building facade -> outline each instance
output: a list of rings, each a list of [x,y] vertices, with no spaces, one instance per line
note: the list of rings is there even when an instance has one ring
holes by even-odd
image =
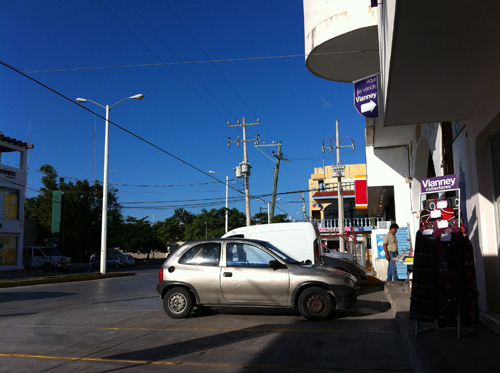
[[[0,210],[2,214],[0,217],[0,270],[22,269],[23,227],[24,229],[24,203],[27,180],[27,174],[26,167],[28,152],[33,146],[21,141],[6,136],[0,132]]]
[[[500,25],[497,20],[500,9],[500,3],[495,1],[476,2],[443,0],[438,2],[432,0],[410,1],[386,0],[335,0],[331,1],[304,0],[306,66],[315,75],[334,81],[352,82],[372,75],[378,78],[378,117],[366,119],[366,156],[369,216],[387,192],[394,200],[394,219],[400,226],[408,224],[413,240],[419,227],[419,214],[422,202],[420,192],[423,179],[437,176],[456,175],[461,198],[459,202],[464,229],[473,246],[479,297],[480,319],[500,333],[500,109],[499,74],[500,50],[493,41],[500,37]]]
[[[322,219],[334,219],[338,218],[338,178],[333,175],[332,166],[314,167],[314,172],[309,180],[309,205],[310,217],[315,220]],[[345,165],[344,175],[341,179],[344,203],[344,219],[351,219],[361,217],[366,217],[366,208],[357,208],[356,203],[355,183],[356,177],[362,176],[366,176],[366,164],[355,164],[353,165]]]

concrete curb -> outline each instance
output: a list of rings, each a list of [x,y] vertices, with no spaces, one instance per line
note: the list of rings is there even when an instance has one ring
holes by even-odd
[[[87,273],[64,275],[52,276],[48,276],[36,278],[20,278],[12,279],[0,280],[0,288],[4,288],[35,285],[41,284],[62,283],[67,282],[84,281],[107,278],[130,276],[134,276],[136,272],[115,272],[113,273],[108,273],[104,274],[98,273]]]

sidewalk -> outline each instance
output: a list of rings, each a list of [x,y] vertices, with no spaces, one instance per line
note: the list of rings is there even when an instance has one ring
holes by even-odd
[[[40,269],[28,269],[4,271],[0,271],[0,288],[6,288],[22,286],[27,286],[43,284],[69,282],[94,280],[95,279],[130,276],[135,276],[135,271],[114,271],[103,274],[96,272],[88,273],[88,263],[75,263],[68,272],[60,272],[58,271],[46,272]]]
[[[430,329],[436,325],[429,323],[420,323],[426,331],[415,334],[415,322],[409,319],[410,294],[406,285],[403,292],[402,286],[385,286],[384,290],[389,302],[405,348],[415,372],[441,372],[445,371],[452,372],[493,372],[500,368],[500,335],[496,334],[483,324],[478,321],[472,328],[461,328],[462,332],[471,332],[458,338],[458,329],[454,328]]]

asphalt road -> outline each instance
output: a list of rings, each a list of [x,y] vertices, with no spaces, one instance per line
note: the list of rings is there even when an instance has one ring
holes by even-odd
[[[385,294],[380,287],[363,287],[356,305],[348,311],[336,312],[331,319],[317,322],[307,321],[295,310],[260,308],[230,308],[214,307],[207,311],[193,313],[190,318],[178,320],[171,319],[163,312],[161,300],[156,292],[157,269],[136,270],[137,276],[113,278],[71,283],[50,284],[0,289],[0,371],[5,372],[73,372],[150,371],[193,372],[290,372],[332,371],[365,372],[412,371]]]

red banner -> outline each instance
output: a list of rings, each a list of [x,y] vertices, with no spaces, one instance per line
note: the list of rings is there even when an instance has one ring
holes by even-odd
[[[367,186],[366,175],[361,175],[363,176],[355,176],[355,197],[356,209],[367,209]]]

